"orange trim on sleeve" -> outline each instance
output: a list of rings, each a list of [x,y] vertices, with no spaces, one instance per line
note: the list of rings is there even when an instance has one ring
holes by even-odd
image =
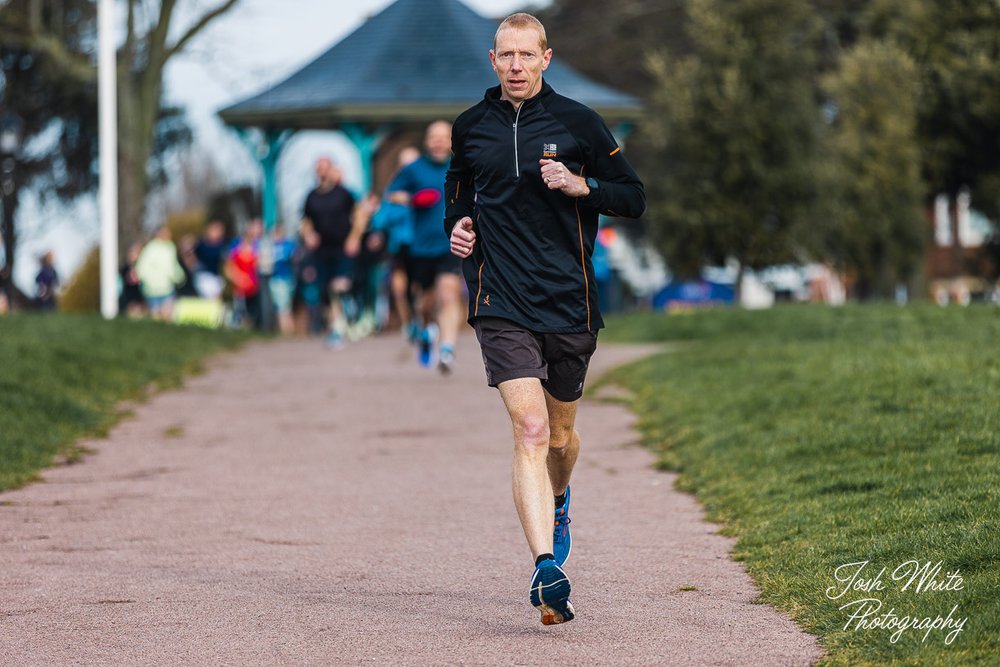
[[[609,153],[609,156],[612,156],[619,152],[622,149],[619,147]]]

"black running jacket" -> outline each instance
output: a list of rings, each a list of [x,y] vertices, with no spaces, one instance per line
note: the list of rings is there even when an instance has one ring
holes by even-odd
[[[500,86],[488,89],[483,100],[457,117],[452,130],[452,158],[445,185],[447,205],[444,227],[448,235],[458,220],[467,215],[473,219],[476,238],[473,254],[462,263],[469,290],[469,323],[482,315],[510,319],[537,333],[563,333],[593,331],[603,327],[591,259],[598,229],[598,216],[639,217],[645,209],[645,189],[600,116],[590,108],[556,93],[545,81],[539,94],[523,102],[518,110],[500,98]],[[561,161],[575,174],[596,179],[597,185],[586,197],[576,198],[548,189],[541,178],[541,158]]]

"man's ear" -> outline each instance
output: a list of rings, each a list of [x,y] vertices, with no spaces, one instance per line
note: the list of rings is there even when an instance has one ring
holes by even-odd
[[[542,70],[545,70],[549,66],[551,59],[553,53],[551,48],[548,48],[543,55],[543,61]]]

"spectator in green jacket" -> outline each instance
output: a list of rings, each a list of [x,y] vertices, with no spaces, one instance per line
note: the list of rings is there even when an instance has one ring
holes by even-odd
[[[141,283],[144,296],[151,315],[156,319],[168,321],[172,319],[176,288],[186,277],[178,259],[177,250],[171,239],[171,233],[168,227],[162,226],[157,231],[155,237],[146,244],[139,256],[136,266],[136,272]]]

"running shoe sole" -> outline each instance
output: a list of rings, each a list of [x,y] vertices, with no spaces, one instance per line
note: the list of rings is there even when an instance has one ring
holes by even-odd
[[[552,560],[552,565],[546,566],[546,572],[541,572],[537,569],[533,579],[529,597],[531,602],[540,612],[542,625],[553,625],[567,622],[575,619],[575,613],[569,598],[571,590],[570,580],[562,570]]]
[[[543,625],[552,625],[561,624],[573,620],[575,616],[572,605],[567,599],[561,608],[548,605],[542,605],[538,608],[541,613],[541,621]]]

